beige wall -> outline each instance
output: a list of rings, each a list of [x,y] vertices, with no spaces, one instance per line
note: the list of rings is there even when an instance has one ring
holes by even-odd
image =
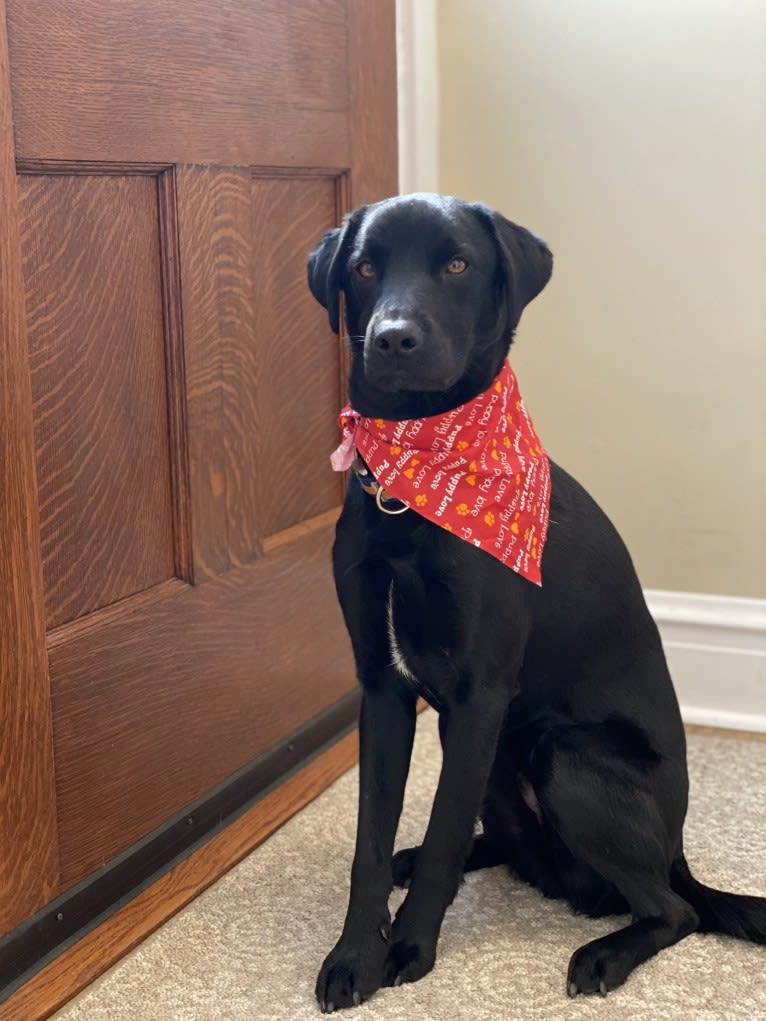
[[[753,0],[437,0],[441,127],[440,190],[487,202],[547,239],[555,255],[554,279],[522,319],[513,356],[526,400],[550,454],[584,483],[614,520],[633,553],[644,587],[762,597],[766,591],[766,3]]]

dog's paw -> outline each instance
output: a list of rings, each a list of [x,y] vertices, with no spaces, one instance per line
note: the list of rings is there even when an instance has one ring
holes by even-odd
[[[318,975],[315,992],[322,1013],[331,1013],[338,1009],[359,1005],[384,984],[384,966],[390,946],[390,925],[383,923],[377,932],[371,934],[365,939],[353,944],[342,939],[326,958]]]
[[[393,883],[395,887],[405,888],[409,887],[414,869],[415,862],[419,847],[413,847],[401,850],[395,854],[392,860],[392,873]]]
[[[423,942],[411,942],[404,940],[399,940],[392,945],[385,963],[384,984],[388,986],[397,986],[403,983],[417,981],[431,971],[435,962],[435,945]]]
[[[567,979],[567,991],[570,998],[582,993],[588,994],[597,993],[603,996],[624,983],[631,971],[635,962],[629,955],[619,953],[613,946],[609,947],[609,936],[587,944],[575,952],[570,961]]]

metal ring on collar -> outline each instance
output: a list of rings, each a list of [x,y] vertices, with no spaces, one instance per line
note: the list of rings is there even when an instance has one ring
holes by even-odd
[[[383,501],[385,498],[385,491],[382,486],[379,486],[375,495],[376,502],[378,509],[384,513],[391,515],[398,515],[403,513],[409,509],[407,504],[402,503],[402,506],[396,509],[390,509],[384,506]]]

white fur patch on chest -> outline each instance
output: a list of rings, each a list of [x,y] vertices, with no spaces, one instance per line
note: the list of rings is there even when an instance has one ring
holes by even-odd
[[[393,614],[393,580],[389,587],[388,597],[386,611],[386,619],[389,642],[389,646],[391,657],[391,663],[405,679],[411,682],[416,682],[415,676],[407,664],[397,640],[394,623]]]

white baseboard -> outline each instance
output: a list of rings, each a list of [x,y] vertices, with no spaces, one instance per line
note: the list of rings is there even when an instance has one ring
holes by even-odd
[[[685,722],[735,729],[766,732],[766,600],[654,590],[645,590],[647,603],[658,625]]]

